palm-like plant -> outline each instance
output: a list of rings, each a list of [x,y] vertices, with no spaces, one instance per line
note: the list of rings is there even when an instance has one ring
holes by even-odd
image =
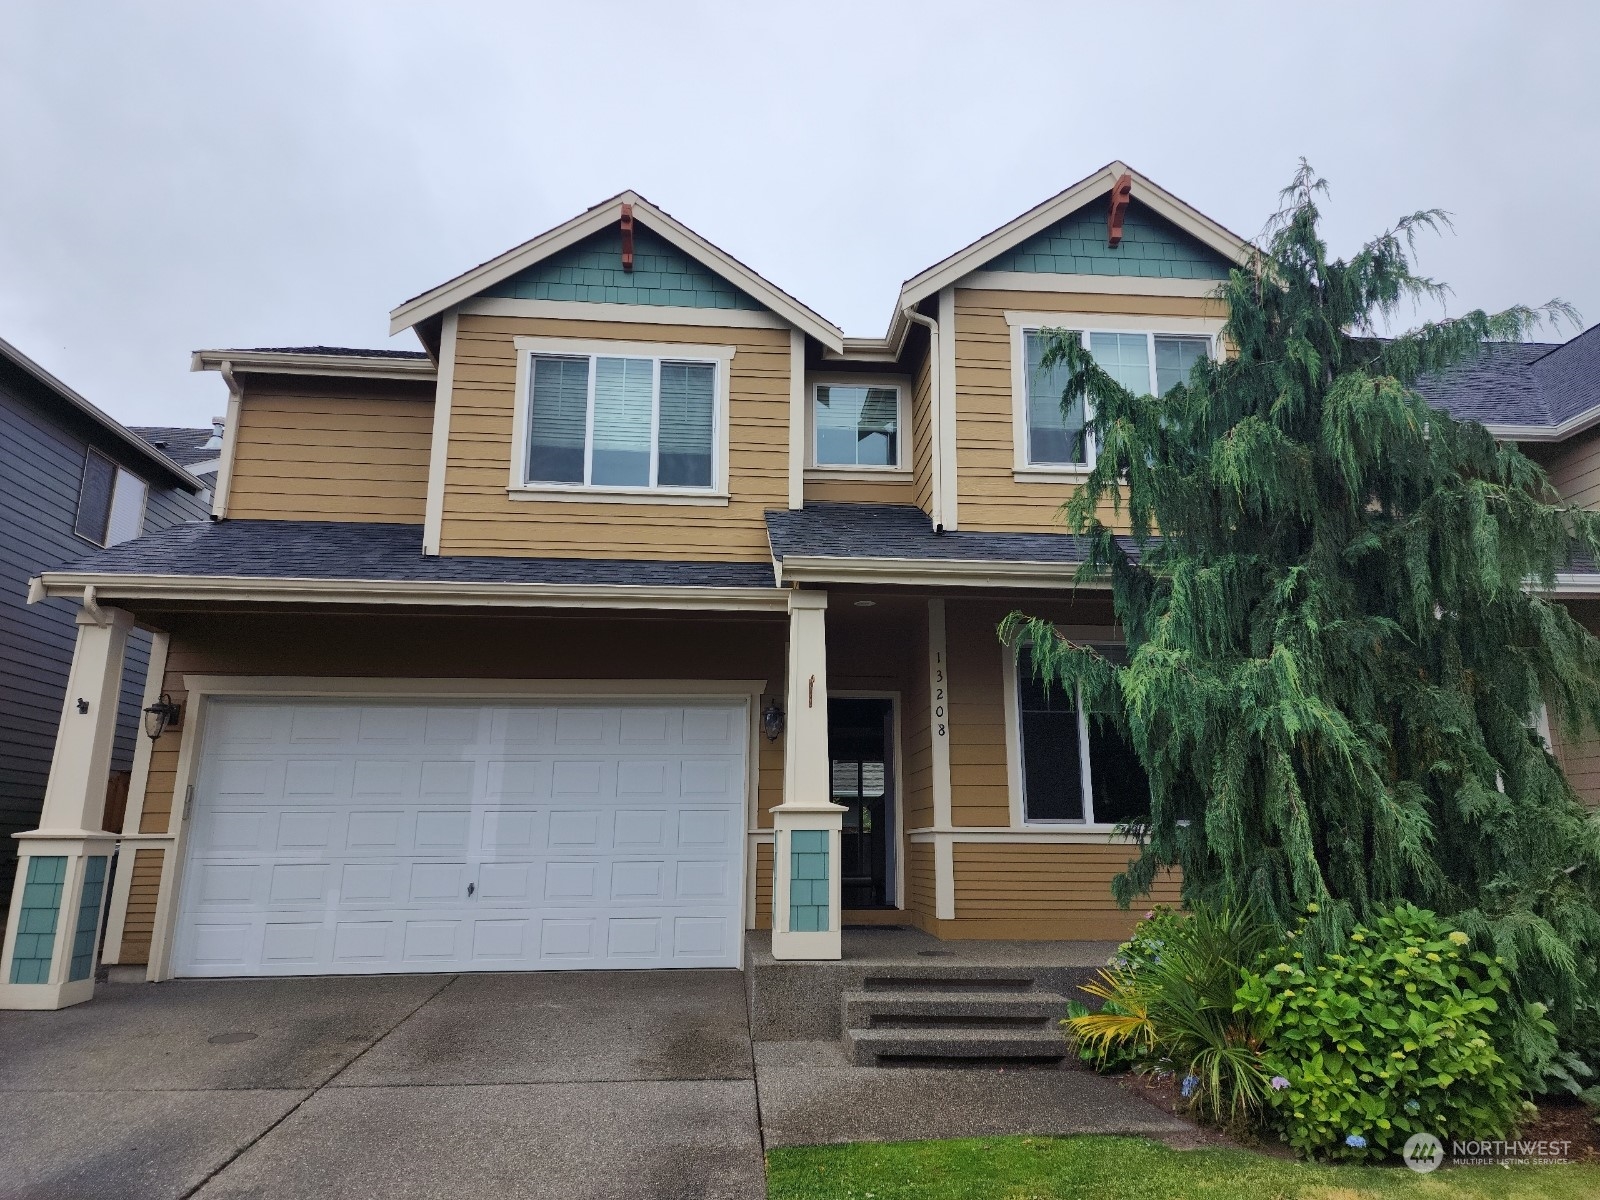
[[[1182,1077],[1185,1098],[1205,1117],[1220,1124],[1240,1122],[1263,1105],[1268,1078],[1259,1061],[1259,1034],[1254,1017],[1235,1011],[1235,997],[1243,972],[1273,941],[1274,930],[1250,908],[1200,908],[1173,933],[1157,956],[1146,962],[1108,968],[1081,989],[1103,1001],[1102,1010],[1069,1019],[1073,1034],[1103,1057],[1117,1049],[1138,1051],[1149,1069],[1170,1070]]]

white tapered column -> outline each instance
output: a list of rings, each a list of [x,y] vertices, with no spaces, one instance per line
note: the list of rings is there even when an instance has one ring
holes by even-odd
[[[789,598],[789,639],[784,800],[774,811],[773,957],[779,959],[839,959],[842,955],[841,920],[840,839],[844,807],[832,803],[828,740],[828,691],[826,667],[826,591],[791,591]]]
[[[38,830],[19,834],[18,866],[0,964],[0,1008],[57,1009],[89,999],[93,996],[95,959],[107,867],[116,835],[103,832],[104,804],[114,742],[125,650],[134,619],[128,612],[89,605],[78,614],[78,634]]]

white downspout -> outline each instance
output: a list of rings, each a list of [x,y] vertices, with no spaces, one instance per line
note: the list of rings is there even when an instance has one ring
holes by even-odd
[[[912,307],[906,307],[901,311],[908,319],[927,328],[930,336],[928,355],[930,386],[930,410],[929,417],[930,439],[931,490],[930,516],[935,532],[944,532],[942,472],[940,369],[940,327],[937,321],[917,311]]]

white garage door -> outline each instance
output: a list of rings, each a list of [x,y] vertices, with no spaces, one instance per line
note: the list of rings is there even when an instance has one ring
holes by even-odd
[[[722,967],[739,966],[748,725],[744,704],[345,704],[216,700],[209,705],[193,802],[173,961],[176,974],[213,976],[589,968]]]

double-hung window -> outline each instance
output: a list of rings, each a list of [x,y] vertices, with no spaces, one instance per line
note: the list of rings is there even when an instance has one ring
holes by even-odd
[[[1020,331],[1024,382],[1025,455],[1019,464],[1032,467],[1087,468],[1093,465],[1096,449],[1088,424],[1092,411],[1081,397],[1064,413],[1061,396],[1070,375],[1065,363],[1057,363],[1047,369],[1042,364],[1053,333],[1060,332],[1079,340],[1103,370],[1134,395],[1165,395],[1175,384],[1186,381],[1195,362],[1211,353],[1211,339],[1207,336],[1142,332],[1024,328]]]
[[[108,547],[141,536],[144,519],[148,488],[144,480],[117,465],[100,452],[90,448],[86,452],[78,505],[74,522],[74,533],[99,546]]]
[[[898,385],[861,383],[818,383],[813,390],[813,441],[815,465],[820,468],[859,469],[895,468],[900,466],[900,389]]]
[[[1020,741],[1018,758],[1023,818],[1026,823],[1069,822],[1091,824],[1115,824],[1149,815],[1149,781],[1133,749],[1108,718],[1086,709],[1080,697],[1035,678],[1029,649],[1022,646],[1016,658],[1016,734]],[[1116,661],[1124,652],[1121,646],[1096,646],[1097,652]]]
[[[513,487],[635,492],[712,493],[719,485],[719,424],[728,358],[704,358],[663,347],[661,353],[640,353],[553,347],[527,353],[523,469]]]

